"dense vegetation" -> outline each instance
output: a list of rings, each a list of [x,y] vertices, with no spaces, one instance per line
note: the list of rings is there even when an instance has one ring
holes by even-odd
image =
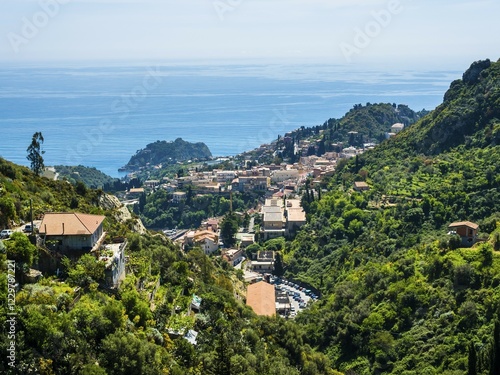
[[[138,150],[136,154],[132,156],[130,160],[124,168],[128,170],[133,170],[150,165],[166,164],[167,165],[190,160],[204,160],[209,159],[213,156],[207,146],[203,142],[192,143],[185,141],[178,137],[175,141],[168,142],[166,141],[157,141],[147,145],[145,149]]]
[[[215,217],[222,216],[230,211],[230,197],[216,194],[195,195],[189,187],[186,196],[186,200],[179,203],[172,202],[172,194],[163,189],[157,191],[146,196],[142,196],[138,204],[134,206],[135,211],[140,217],[147,228],[154,228],[158,229],[171,228],[182,228],[186,229],[199,227],[202,221],[210,217]],[[233,201],[232,206],[234,211],[244,211],[257,205],[258,201],[258,197],[252,194],[234,193],[232,199]]]
[[[107,187],[106,191],[113,191],[114,186],[119,184],[119,179],[111,177],[93,167],[86,167],[81,165],[77,166],[64,166],[60,165],[54,167],[56,171],[59,174],[58,179],[65,179],[74,185],[78,182],[82,182],[88,187],[95,189],[100,189]]]
[[[334,367],[346,374],[459,375],[494,375],[500,370],[500,239],[499,188],[500,154],[497,135],[500,128],[500,63],[476,62],[460,81],[453,82],[441,106],[394,138],[353,160],[339,163],[337,173],[312,194],[309,189],[303,200],[309,221],[293,241],[275,240],[248,248],[250,254],[262,248],[280,250],[280,271],[288,278],[303,281],[321,292],[321,300],[297,315],[296,321],[256,317],[241,301],[243,286],[237,274],[223,261],[208,258],[198,249],[183,253],[161,235],[125,233],[129,242],[128,276],[120,290],[113,294],[98,287],[103,267],[89,255],[74,263],[65,260],[62,279],[47,278],[38,284],[25,285],[18,294],[17,373],[76,374],[335,374]],[[95,203],[100,193],[86,188],[40,178],[29,171],[0,159],[1,217],[7,225],[27,216],[27,200],[32,197],[36,211],[70,209],[72,200],[83,212],[104,212]],[[6,300],[5,256],[27,265],[32,261],[33,249],[20,234],[0,246],[0,299]],[[476,221],[480,226],[480,242],[471,248],[460,248],[459,237],[448,234],[448,223],[460,220]],[[174,333],[190,329],[199,331],[196,347]],[[352,190],[353,181],[367,181],[371,191],[359,193]],[[202,298],[201,311],[196,315],[190,308],[193,293]],[[6,326],[2,326],[0,350],[8,348]],[[145,200],[141,209],[153,209],[158,202]],[[6,304],[0,305],[0,318],[5,322]],[[6,372],[6,358],[2,355],[0,372]]]
[[[12,227],[30,219],[30,200],[32,201],[33,213],[34,218],[38,218],[47,211],[58,211],[79,210],[91,213],[103,212],[98,208],[98,192],[86,188],[83,184],[76,186],[71,185],[63,181],[54,181],[39,176],[26,168],[18,166],[0,158],[0,227]]]
[[[308,343],[326,353],[337,368],[359,374],[463,374],[467,373],[494,374],[498,346],[493,344],[494,321],[498,319],[500,308],[500,258],[497,252],[500,248],[499,206],[500,198],[500,151],[497,145],[497,133],[500,128],[500,63],[481,62],[473,65],[461,81],[454,82],[445,97],[444,103],[418,123],[356,160],[340,164],[337,173],[325,186],[328,190],[320,200],[305,200],[309,221],[306,227],[286,249],[287,274],[321,289],[323,301],[298,316],[297,320],[307,332]],[[480,224],[480,243],[470,249],[460,249],[460,240],[448,233],[447,225],[454,221],[472,220]],[[350,188],[355,180],[366,180],[371,187],[370,192],[358,193]]]
[[[88,189],[81,183],[75,187],[63,181],[54,181],[39,177],[29,170],[0,159],[0,178],[2,198],[2,219],[7,222],[17,221],[26,215],[26,200],[31,197],[36,212],[71,210],[71,201],[78,202],[78,211],[109,214],[105,230],[128,237],[127,277],[118,291],[112,291],[101,288],[104,264],[88,253],[75,262],[63,257],[59,277],[48,275],[37,283],[22,285],[16,297],[15,370],[9,367],[6,353],[11,341],[7,334],[10,325],[3,323],[0,332],[0,373],[5,374],[207,374],[335,374],[327,358],[305,343],[304,332],[291,322],[276,318],[258,318],[243,302],[244,288],[233,269],[225,261],[209,259],[200,249],[192,249],[187,255],[161,235],[131,233],[126,223],[115,222],[110,212],[96,204],[101,192]],[[15,280],[22,283],[24,272],[36,261],[38,251],[25,234],[16,233],[8,240],[0,242],[0,320],[7,321],[7,259],[16,261]],[[199,332],[195,346],[182,337],[189,328]],[[193,293],[203,298],[199,314],[190,308]]]

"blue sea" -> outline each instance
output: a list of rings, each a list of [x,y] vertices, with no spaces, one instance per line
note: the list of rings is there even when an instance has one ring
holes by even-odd
[[[462,75],[457,71],[438,71],[354,69],[344,66],[306,64],[302,65],[206,65],[184,64],[134,65],[119,64],[96,66],[60,65],[47,66],[0,66],[0,156],[19,164],[27,165],[26,149],[34,132],[41,131],[45,139],[43,146],[45,165],[82,165],[94,167],[112,176],[120,176],[118,171],[136,151],[157,140],[173,140],[179,137],[191,142],[204,141],[215,156],[230,156],[252,149],[298,127],[323,124],[327,119],[340,117],[356,104],[385,102],[409,105],[414,110],[433,109],[442,102],[443,96],[452,81]]]

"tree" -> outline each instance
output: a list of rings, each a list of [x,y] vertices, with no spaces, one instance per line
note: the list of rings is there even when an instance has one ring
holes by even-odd
[[[238,223],[237,219],[234,215],[230,214],[223,219],[221,226],[221,238],[227,248],[235,245],[236,241],[235,236],[238,231]]]
[[[500,373],[500,322],[496,320],[494,324],[493,341],[492,350],[491,354],[490,375],[495,375]]]
[[[275,275],[280,277],[283,276],[284,272],[284,268],[282,260],[282,257],[280,252],[277,252],[276,254],[274,266],[274,273]]]
[[[37,249],[35,245],[31,244],[27,236],[22,233],[18,232],[14,232],[11,236],[9,241],[4,241],[7,249],[7,254],[8,258],[17,262],[21,263],[25,263],[30,267],[33,261]]]
[[[31,169],[35,174],[39,175],[43,172],[44,168],[44,160],[42,156],[46,151],[41,151],[41,144],[45,141],[41,132],[35,132],[32,138],[32,141],[30,145],[27,149],[28,154],[27,158],[31,163]]]
[[[468,375],[477,375],[477,354],[473,343],[472,342],[469,346],[468,355]]]
[[[84,254],[76,263],[75,265],[72,265],[68,258],[63,258],[63,264],[67,270],[68,274],[68,279],[71,284],[81,286],[83,287],[88,286],[93,282],[101,282],[104,278],[104,273],[106,266],[104,262],[98,260],[93,256],[89,254]]]

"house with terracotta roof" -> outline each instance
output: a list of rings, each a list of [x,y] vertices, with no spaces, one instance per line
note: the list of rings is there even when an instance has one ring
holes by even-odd
[[[475,223],[467,221],[460,222],[454,222],[449,225],[449,230],[450,230],[449,234],[456,234],[461,237],[462,242],[462,246],[470,246],[474,245],[477,241],[478,237],[477,237],[479,225]]]
[[[370,188],[368,184],[366,182],[362,181],[358,181],[354,182],[354,190],[355,190],[359,192],[368,191]]]
[[[274,316],[276,313],[275,289],[274,286],[263,281],[261,281],[254,284],[249,285],[247,291],[247,295],[246,304],[252,308],[257,315],[266,316]]]
[[[76,254],[96,250],[101,246],[104,241],[106,234],[103,229],[103,223],[106,216],[75,213],[46,213],[44,216],[39,228],[39,233],[43,242],[48,248],[64,253]]]
[[[199,231],[192,231],[188,232],[184,238],[184,246],[187,247],[198,246],[202,248],[205,254],[209,255],[213,253],[218,250],[219,246],[219,236],[214,232],[210,230],[203,230]]]

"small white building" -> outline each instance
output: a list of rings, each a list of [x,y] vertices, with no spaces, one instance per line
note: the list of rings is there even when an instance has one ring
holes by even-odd
[[[285,182],[283,181],[292,180],[297,180],[299,177],[299,171],[295,169],[291,169],[289,170],[282,170],[274,171],[271,177],[271,182],[276,183]]]
[[[401,123],[396,123],[391,126],[391,132],[396,134],[400,132],[404,129],[405,125]]]

